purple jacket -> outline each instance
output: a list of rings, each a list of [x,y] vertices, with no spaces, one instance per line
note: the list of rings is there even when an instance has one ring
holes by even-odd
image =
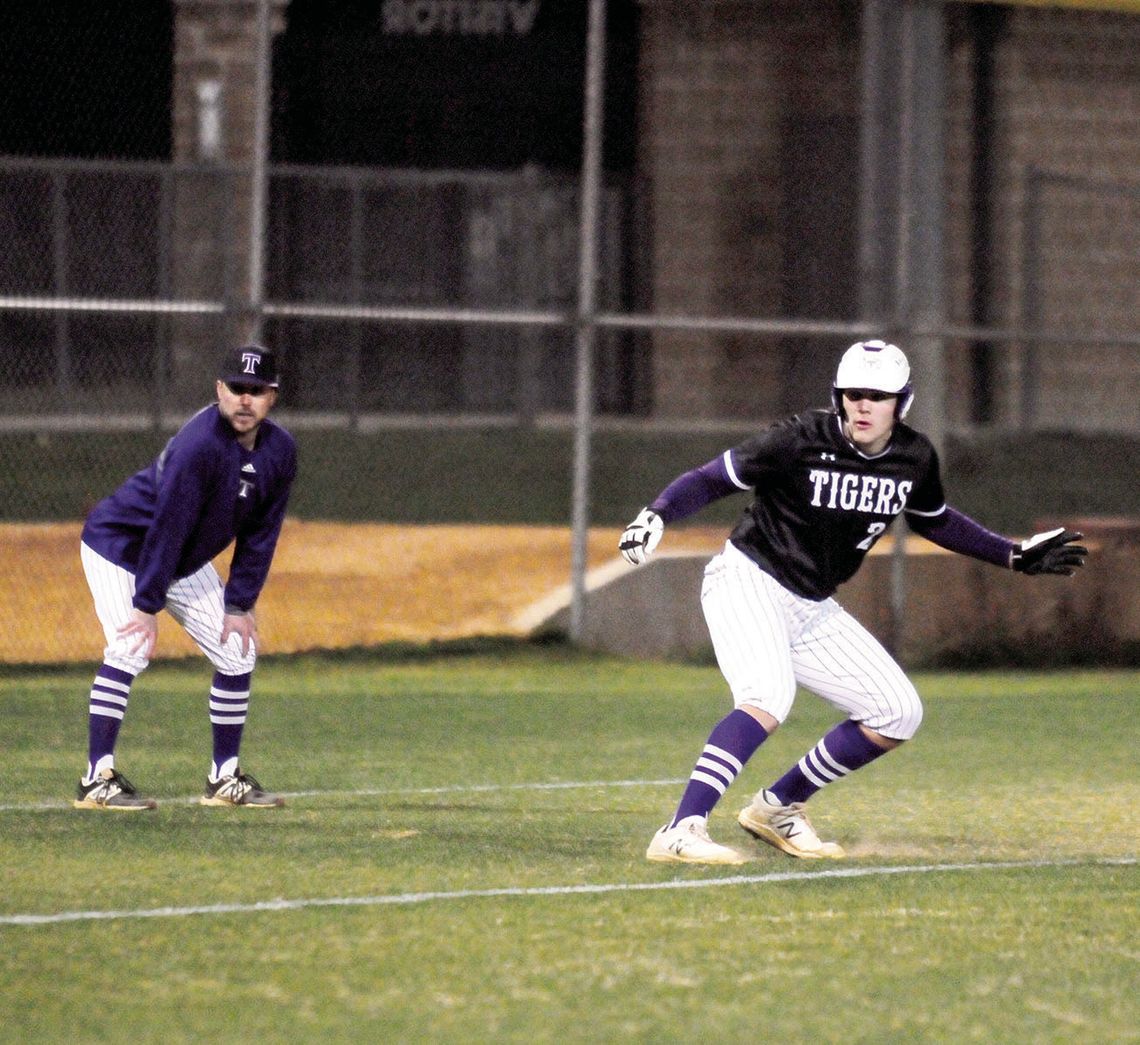
[[[217,556],[236,539],[224,596],[227,608],[246,611],[253,607],[267,578],[297,467],[296,445],[290,433],[267,418],[260,425],[255,448],[251,452],[240,445],[232,428],[213,403],[191,417],[152,464],[127,480],[113,494],[98,503],[89,514],[82,533],[83,542],[104,557],[136,575],[134,607],[153,614],[163,608],[171,582],[190,575]]]

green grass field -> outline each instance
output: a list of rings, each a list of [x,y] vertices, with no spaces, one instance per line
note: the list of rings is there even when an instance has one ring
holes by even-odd
[[[153,814],[74,812],[69,803],[84,754],[88,670],[8,671],[0,680],[5,719],[0,818],[5,884],[0,904],[1,1040],[21,1043],[103,1039],[123,1041],[614,1042],[1140,1042],[1136,712],[1140,672],[917,675],[928,713],[918,739],[812,801],[815,826],[850,849],[851,859],[820,865],[792,860],[751,841],[733,822],[740,804],[802,754],[834,720],[823,702],[802,693],[790,722],[763,747],[713,816],[712,833],[755,857],[737,868],[656,865],[642,859],[649,837],[670,812],[709,728],[730,706],[715,668],[601,658],[553,646],[488,643],[424,653],[267,659],[258,672],[243,761],[265,784],[290,793],[284,810],[213,810],[195,804],[208,756],[204,664],[156,666],[137,682],[119,748],[119,767],[161,805]]]

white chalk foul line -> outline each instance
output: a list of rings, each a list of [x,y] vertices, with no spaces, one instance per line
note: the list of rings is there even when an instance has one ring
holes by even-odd
[[[411,795],[441,795],[465,793],[479,793],[513,791],[549,791],[596,788],[623,788],[673,786],[686,783],[688,778],[674,778],[670,779],[602,781],[530,782],[511,784],[461,785],[428,788],[329,790],[315,790],[286,793],[286,797],[306,797],[339,794],[351,797],[366,796]]]
[[[512,784],[461,785],[425,788],[386,788],[306,790],[280,793],[286,798],[301,798],[339,795],[347,797],[373,797],[422,795],[426,796],[471,793],[485,793],[519,791],[550,791],[597,788],[623,788],[677,786],[687,782],[687,777],[670,779],[602,781],[531,782]],[[55,811],[72,808],[71,801],[13,803],[0,805],[0,812],[22,812]],[[193,805],[198,803],[199,795],[164,798],[159,805]]]
[[[1089,861],[1069,860],[858,867],[814,871],[784,872],[705,879],[688,879],[646,883],[615,883],[436,891],[358,897],[281,899],[260,902],[127,910],[69,911],[46,914],[16,914],[0,916],[0,926],[38,926],[75,922],[276,912],[331,907],[403,906],[439,902],[501,898],[595,895],[599,894],[727,887],[824,879],[849,879],[891,875],[1067,867],[1090,867],[1135,865],[1135,857]]]

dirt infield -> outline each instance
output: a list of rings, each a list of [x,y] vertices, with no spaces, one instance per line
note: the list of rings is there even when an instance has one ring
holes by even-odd
[[[517,618],[528,608],[570,582],[571,533],[562,527],[426,526],[315,523],[287,520],[272,572],[257,609],[264,653],[271,653],[521,633]],[[0,580],[0,662],[9,664],[99,661],[102,641],[77,555],[80,524],[0,525],[0,554],[5,565]],[[198,652],[178,626],[166,616],[160,618],[158,657],[180,657]],[[725,531],[694,529],[671,532],[668,543],[671,550],[716,550]],[[596,529],[588,535],[588,565],[593,569],[615,559],[619,529]],[[216,562],[224,577],[229,552]]]

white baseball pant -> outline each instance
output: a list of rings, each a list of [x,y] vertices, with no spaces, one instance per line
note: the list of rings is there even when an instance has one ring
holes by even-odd
[[[224,622],[224,585],[217,571],[210,562],[196,572],[172,584],[167,592],[165,609],[186,631],[218,671],[228,675],[239,675],[252,672],[256,659],[256,650],[251,642],[248,655],[242,653],[240,636],[231,634],[223,647],[219,641]],[[117,630],[129,621],[135,589],[135,578],[133,574],[103,557],[81,541],[81,561],[94,602],[96,613],[105,633],[104,662],[136,676],[148,666],[149,659],[130,650],[137,637],[121,638]]]
[[[738,707],[745,704],[763,710],[782,723],[790,713],[798,684],[812,691],[856,721],[890,739],[907,740],[914,736],[922,720],[922,705],[915,688],[883,646],[832,597],[818,602],[792,594],[728,541],[724,550],[713,558],[705,569],[701,600],[717,660]]]

